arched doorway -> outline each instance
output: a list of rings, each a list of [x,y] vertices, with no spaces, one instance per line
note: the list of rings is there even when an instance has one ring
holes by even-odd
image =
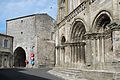
[[[25,62],[26,58],[26,54],[24,49],[21,47],[19,47],[15,49],[14,54],[14,66],[17,67],[25,67],[26,66]]]
[[[71,32],[71,59],[72,63],[85,63],[85,47],[84,36],[86,32],[85,26],[83,22],[81,21],[76,21],[73,26]]]
[[[105,64],[104,64],[106,59],[105,59],[108,54],[111,53],[112,49],[113,51],[112,42],[112,33],[110,27],[108,26],[112,20],[112,18],[109,12],[108,12],[104,10],[104,11],[99,12],[97,16],[95,18],[93,24],[92,32],[91,36],[92,40],[91,40],[93,48],[92,49],[93,53],[92,57],[93,55],[93,64],[95,69],[103,69]]]
[[[110,27],[106,26],[109,24],[111,24],[109,23],[113,20],[112,19],[109,13],[107,12],[100,12],[102,13],[98,14],[94,23],[94,29],[92,29],[96,31],[94,32],[99,34],[96,36],[99,36],[98,41],[99,39],[99,44],[101,44],[97,46],[100,47],[102,46],[103,50],[104,48],[104,53],[107,53],[113,50],[112,42],[113,44],[112,39],[112,32],[110,31]],[[109,46],[108,44],[109,42]],[[104,45],[101,45],[102,44]]]

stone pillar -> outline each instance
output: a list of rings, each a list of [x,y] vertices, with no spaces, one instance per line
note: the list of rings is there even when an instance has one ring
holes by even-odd
[[[105,60],[105,48],[104,37],[102,39],[102,50],[101,61],[101,65],[102,63],[101,68],[102,69],[103,69]]]
[[[75,45],[73,45],[73,63],[75,63]]]
[[[78,64],[80,64],[80,56],[81,52],[80,54],[81,49],[80,51],[81,47],[80,49],[80,44],[78,44],[78,48],[77,52],[78,50],[78,55],[77,60],[78,58]]]
[[[92,45],[94,44],[90,43],[93,41],[89,38],[88,39],[89,35],[86,36],[86,40],[85,43],[86,41],[85,49],[86,47],[85,51],[86,55],[85,54],[86,60],[86,66],[89,68],[93,67],[91,66],[93,61],[92,62],[93,58],[93,55],[92,57],[93,51],[92,50],[93,46]]]
[[[62,65],[62,49],[60,47],[60,65]]]
[[[101,67],[101,63],[102,51],[102,39],[100,37],[99,42],[99,54],[100,52],[99,57],[100,55],[99,59],[100,65],[100,69],[103,69]]]
[[[63,65],[65,65],[65,55],[66,57],[65,52],[65,48],[64,46],[62,50],[63,58]]]
[[[96,54],[97,50],[96,52],[97,46],[97,41],[98,40],[94,39],[94,44],[93,57],[93,68],[96,69]]]
[[[73,66],[74,60],[74,45],[72,43],[71,49],[72,53],[71,56],[72,60],[71,58],[72,62],[72,66]]]
[[[71,67],[72,65],[72,45],[70,45],[70,63],[69,63]]]
[[[57,67],[60,63],[60,55],[59,50],[60,49],[56,48],[56,65]]]
[[[72,45],[70,46],[71,48],[71,65],[73,61],[72,55],[73,57],[72,49]]]
[[[75,49],[75,54],[74,52],[75,58],[75,65],[77,62],[77,44],[74,45]]]
[[[85,62],[85,48],[83,43],[81,46],[81,63],[84,64]]]
[[[97,53],[98,51],[97,56],[98,62],[100,62],[100,45],[99,47],[100,43],[100,39],[97,39],[97,43],[98,47],[97,48]]]
[[[81,43],[79,46],[79,60],[81,64],[81,57],[82,53],[81,48]]]
[[[61,55],[61,65],[64,66],[65,60],[65,50],[63,46],[61,49],[60,57]]]
[[[82,44],[80,48],[81,48],[81,62],[83,65],[83,55]]]
[[[102,51],[102,41],[100,37],[98,40],[97,38],[97,43],[98,53],[97,57],[98,55],[98,64],[100,70],[101,68],[101,63]]]

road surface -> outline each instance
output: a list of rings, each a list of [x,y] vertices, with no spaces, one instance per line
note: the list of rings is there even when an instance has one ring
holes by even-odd
[[[0,80],[64,80],[64,79],[57,77],[46,72],[52,69],[48,68],[44,68],[36,69],[31,69],[17,68],[13,68],[11,69],[0,69]]]

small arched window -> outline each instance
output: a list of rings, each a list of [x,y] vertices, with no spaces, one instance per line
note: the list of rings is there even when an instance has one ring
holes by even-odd
[[[6,39],[4,39],[3,42],[3,47],[5,48],[9,48],[10,46],[10,42]]]
[[[64,44],[66,41],[65,36],[62,36],[61,44]]]

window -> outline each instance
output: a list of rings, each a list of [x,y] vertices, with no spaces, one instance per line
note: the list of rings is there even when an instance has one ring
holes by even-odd
[[[23,34],[23,32],[20,33]]]
[[[51,35],[51,40],[55,39],[54,38],[54,32],[52,32]]]
[[[8,48],[10,47],[10,41],[9,41],[6,39],[4,39],[4,42],[3,47]]]
[[[6,49],[8,45],[6,44],[8,44],[8,40],[4,40],[4,47],[6,47]]]
[[[23,23],[23,20],[21,20],[21,23]]]

